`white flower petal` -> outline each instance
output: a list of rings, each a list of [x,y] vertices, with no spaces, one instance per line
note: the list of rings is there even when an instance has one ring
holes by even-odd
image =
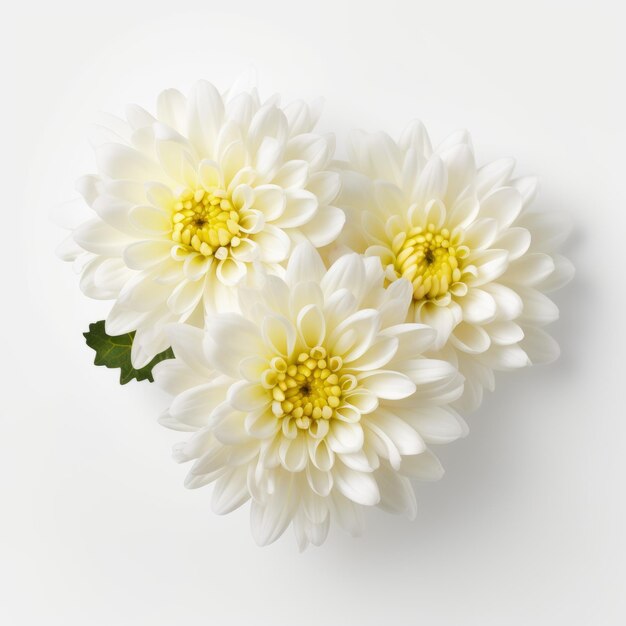
[[[311,281],[296,283],[289,295],[289,311],[291,315],[297,317],[302,310],[309,305],[314,305],[321,309],[324,305],[324,296],[318,283]]]
[[[245,276],[247,271],[245,263],[231,257],[219,261],[216,270],[216,276],[226,287],[235,287]]]
[[[507,250],[509,259],[512,261],[518,259],[528,251],[531,241],[531,236],[529,231],[524,228],[508,228],[495,242],[495,247]]]
[[[425,206],[430,200],[443,198],[445,194],[448,184],[446,168],[439,155],[434,154],[430,158],[419,176],[416,188],[412,198],[415,203],[420,206]]]
[[[311,348],[322,345],[325,338],[326,330],[326,325],[324,316],[319,306],[314,304],[310,304],[305,307],[298,313],[297,320],[297,326],[300,337],[305,344]]]
[[[266,181],[272,180],[277,173],[283,158],[288,158],[284,152],[282,143],[272,137],[263,137],[261,144],[256,152],[256,156],[253,162],[253,166],[258,173],[261,180]]]
[[[346,215],[341,209],[334,206],[320,206],[317,211],[314,219],[303,225],[299,228],[300,232],[314,245],[318,247],[326,246],[334,241],[342,230],[346,221]]]
[[[473,250],[481,250],[490,246],[494,241],[498,233],[498,225],[495,219],[491,218],[483,218],[475,221],[465,230],[464,243]]]
[[[212,367],[232,377],[237,379],[243,359],[258,357],[264,349],[260,331],[256,325],[237,314],[213,314],[207,316],[205,322],[205,329],[208,336],[212,341],[206,343],[206,355]]]
[[[340,463],[336,465],[333,473],[334,483],[336,488],[347,498],[358,504],[366,506],[372,506],[377,504],[380,500],[380,495],[376,481],[371,474],[355,471]]]
[[[219,472],[218,477],[228,471],[224,466],[228,462],[229,453],[229,449],[212,436],[205,449],[192,466],[189,474],[200,476],[206,474],[211,474]]]
[[[474,286],[481,286],[494,281],[504,274],[508,266],[508,254],[506,250],[492,249],[484,251],[480,251],[476,253],[472,253],[469,258],[469,262],[473,264],[477,267],[477,275],[469,281]]]
[[[529,253],[516,260],[509,266],[503,279],[505,282],[530,286],[534,286],[549,277],[555,269],[554,261],[549,255],[542,253]]]
[[[421,324],[400,324],[385,328],[382,332],[383,335],[394,337],[398,339],[398,349],[395,356],[395,360],[399,361],[417,357],[421,355],[432,347],[436,337],[436,331],[431,327]]]
[[[307,183],[309,175],[309,165],[307,161],[299,159],[295,159],[284,163],[273,178],[272,183],[284,189],[297,188],[304,188]]]
[[[486,291],[475,288],[471,288],[465,297],[459,299],[459,303],[462,309],[463,320],[472,324],[481,324],[495,319],[497,308],[496,300]]]
[[[360,302],[366,290],[365,273],[365,267],[363,258],[356,254],[346,254],[336,260],[322,278],[321,285],[327,299],[332,298],[333,294],[342,289],[349,289],[356,297],[358,302]]]
[[[474,183],[474,179],[476,175],[476,169],[473,152],[470,146],[465,143],[461,143],[439,152],[441,158],[446,168],[448,182],[446,190],[445,200],[447,205],[452,206],[461,193]]]
[[[434,348],[439,349],[446,343],[453,329],[462,320],[462,309],[458,304],[454,303],[447,307],[443,307],[427,302],[420,309],[416,320],[425,324],[433,328],[437,333]]]
[[[293,472],[300,472],[306,467],[308,459],[307,434],[300,432],[295,439],[291,440],[286,438],[282,439],[279,449],[279,456],[283,467],[287,470]]]
[[[406,151],[412,149],[422,158],[427,159],[432,152],[431,142],[425,127],[420,120],[414,120],[407,126],[400,139],[399,144],[400,148]]]
[[[90,175],[85,175],[78,178],[75,183],[76,190],[84,199],[89,206],[92,206],[94,202],[101,192],[101,181],[98,176]]]
[[[496,283],[482,285],[482,290],[490,294],[496,302],[497,308],[497,320],[512,320],[517,318],[521,314],[523,307],[523,302],[519,295],[513,290],[503,285]]]
[[[225,182],[220,167],[217,162],[209,159],[205,159],[200,162],[198,170],[198,176],[199,182],[205,190],[210,191],[216,188],[224,187]]]
[[[351,362],[365,353],[369,348],[380,329],[380,320],[378,312],[373,309],[363,309],[353,314],[338,325],[331,333],[329,339],[329,346],[334,356],[341,356],[345,362]]]
[[[525,367],[531,364],[529,358],[522,348],[516,343],[511,345],[492,345],[491,349],[482,355],[481,359],[483,363],[494,369],[505,371]]]
[[[435,481],[440,479],[444,475],[444,470],[436,456],[430,450],[427,450],[417,455],[403,457],[400,472],[405,475],[414,478],[425,481]]]
[[[198,281],[206,275],[213,263],[213,257],[206,257],[200,254],[193,253],[188,255],[183,264],[183,272],[186,278],[192,281]]]
[[[575,273],[575,269],[572,263],[566,258],[558,254],[554,254],[552,258],[555,266],[554,270],[550,276],[535,286],[543,292],[550,292],[561,288],[573,279]]]
[[[288,141],[285,152],[285,160],[298,159],[302,159],[308,161],[310,165],[310,171],[314,172],[328,167],[335,148],[334,135],[328,135],[321,136],[309,133],[305,133],[294,137]]]
[[[344,397],[347,403],[352,407],[354,407],[359,415],[367,414],[372,412],[377,408],[379,404],[377,396],[372,392],[362,388],[357,388],[355,391],[345,394]],[[340,407],[337,411],[344,411],[344,407]]]
[[[398,372],[379,370],[381,371],[370,372],[359,374],[358,378],[361,385],[376,395],[380,398],[393,400],[407,397],[415,392],[416,387],[409,377]]]
[[[317,197],[320,206],[325,206],[334,203],[337,197],[341,187],[341,177],[337,172],[327,171],[320,171],[312,174],[307,183],[307,189]]]
[[[260,256],[260,249],[258,244],[254,241],[250,239],[242,239],[236,247],[231,247],[230,252],[233,259],[242,263],[253,263],[259,260]]]
[[[333,486],[333,479],[332,472],[319,470],[312,464],[308,464],[306,468],[306,475],[308,483],[312,490],[321,497],[327,497],[330,493]]]
[[[309,242],[304,242],[297,245],[293,250],[289,259],[285,278],[288,285],[293,286],[299,282],[312,281],[320,281],[326,272],[323,262],[319,254]]]
[[[559,316],[559,310],[555,303],[546,296],[537,290],[529,287],[519,287],[516,289],[523,302],[523,311],[519,319],[522,321],[538,325],[545,325],[557,320]]]
[[[144,367],[159,353],[165,350],[169,347],[167,337],[163,331],[163,326],[156,323],[153,325],[147,325],[138,327],[133,338],[131,349],[131,362],[134,368],[139,369]]]
[[[167,306],[171,312],[180,315],[189,315],[200,301],[203,295],[204,281],[196,281],[184,280],[176,286],[167,300]]]
[[[308,441],[309,456],[313,465],[320,471],[328,471],[334,466],[334,453],[330,448],[326,440],[325,439],[317,440],[310,437],[309,436]]]
[[[354,537],[362,535],[364,525],[363,514],[362,507],[356,504],[349,499],[340,494],[337,490],[333,490],[332,495],[332,499],[334,507],[333,511],[340,526]]]
[[[96,158],[99,170],[107,176],[113,179],[147,180],[158,181],[163,178],[163,174],[156,163],[140,152],[130,147],[115,143],[107,143],[96,149]]]
[[[495,189],[506,185],[515,167],[515,163],[514,159],[508,158],[502,158],[483,166],[477,171],[476,180],[476,193],[481,199]]]
[[[194,87],[189,99],[188,114],[188,132],[196,150],[204,158],[215,158],[215,152],[218,134],[224,115],[224,105],[220,94],[213,85],[205,81],[200,81]]]
[[[175,89],[166,89],[160,93],[157,99],[157,117],[159,121],[171,127],[181,134],[185,132],[186,128],[186,117],[187,101],[184,95]]]
[[[154,277],[149,273],[143,272],[134,275],[132,279],[125,284],[118,297],[116,305],[127,308],[148,313],[164,305],[171,293],[171,287],[166,286],[159,284],[154,281]]]
[[[493,191],[484,197],[481,202],[481,216],[494,218],[501,229],[509,227],[515,220],[518,216],[522,208],[522,197],[520,193],[512,187],[502,187]]]
[[[296,333],[292,324],[287,318],[276,315],[268,315],[263,319],[262,326],[262,335],[266,345],[272,349],[274,353],[286,357],[291,356],[295,345],[296,337]]]
[[[418,454],[425,450],[425,445],[422,439],[416,430],[406,421],[392,411],[383,407],[379,407],[378,410],[364,418],[367,424],[373,423],[387,435],[394,444],[401,455],[409,455]]]
[[[223,379],[216,380],[187,390],[175,397],[169,409],[170,414],[179,421],[199,428],[207,425],[211,414],[214,409],[225,400],[225,397],[228,387]]]
[[[523,212],[535,198],[538,188],[538,181],[536,177],[530,176],[525,177],[521,177],[514,179],[510,182],[510,186],[516,189],[520,194],[522,198]]]
[[[359,169],[374,178],[395,182],[399,180],[401,173],[401,159],[400,152],[394,141],[384,132],[367,133],[363,131],[354,130],[350,134],[348,148],[352,161],[360,164]]]
[[[247,157],[246,149],[242,140],[231,142],[218,157],[225,183],[228,185],[246,165]]]
[[[259,254],[262,261],[268,263],[279,263],[287,259],[291,245],[291,241],[284,231],[276,227],[266,223],[263,230],[257,233],[253,237],[253,241],[259,245]]]
[[[282,188],[275,184],[273,185],[263,185],[259,186],[254,189],[254,208],[262,212],[267,221],[273,221],[281,217],[285,211],[286,201],[285,193]]]
[[[353,314],[356,310],[358,305],[355,296],[347,289],[340,289],[331,296],[325,299],[324,312],[329,327],[333,327],[338,325],[342,321]]]
[[[360,424],[356,423],[348,423],[338,420],[333,420],[330,424],[330,428],[327,437],[328,444],[331,450],[336,453],[351,453],[360,450],[363,444],[364,438],[363,430]]]
[[[281,228],[292,228],[300,226],[309,222],[315,215],[318,209],[318,200],[314,194],[309,191],[300,189],[286,190],[286,204],[285,209],[281,216],[274,220],[275,225]]]
[[[449,443],[467,435],[468,431],[467,425],[464,421],[456,412],[449,408],[432,406],[434,407],[420,407],[413,409],[404,409],[402,414],[404,418],[419,434],[426,443],[439,444]]]
[[[407,376],[418,386],[421,393],[425,392],[426,388],[434,383],[449,382],[454,380],[458,374],[455,366],[451,363],[445,360],[439,359],[423,358],[408,361],[404,369]]]
[[[231,405],[235,409],[246,412],[259,410],[269,406],[271,398],[266,389],[257,383],[251,383],[247,381],[239,381],[230,386],[227,395],[227,400]]]
[[[213,432],[216,438],[225,445],[237,447],[235,449],[240,451],[251,442],[250,436],[245,426],[245,412],[233,410],[232,406],[226,402],[216,409],[212,416],[213,428]]]
[[[275,140],[277,144],[283,145],[287,139],[288,135],[288,125],[286,116],[280,109],[271,102],[267,102],[254,115],[251,121],[248,137],[248,141],[253,150],[263,145],[264,139],[269,138]]]
[[[305,102],[297,100],[290,103],[284,109],[284,114],[286,118],[290,136],[294,136],[300,134],[310,132],[315,124],[319,113],[316,106],[312,109]]]
[[[197,181],[195,169],[191,164],[195,161],[192,155],[192,148],[186,139],[171,129],[164,125],[158,124],[155,128],[155,147],[157,156],[162,169],[171,180],[181,185],[190,186],[190,182],[193,186]]]
[[[350,361],[346,360],[350,368],[359,371],[368,371],[381,368],[388,364],[395,356],[399,345],[399,340],[395,337],[389,337],[381,336],[376,339],[362,355],[354,360]]]
[[[278,421],[271,411],[266,409],[261,409],[247,414],[245,418],[244,425],[247,432],[253,437],[264,440],[272,438],[277,432],[280,426]]]
[[[194,372],[198,375],[204,378],[210,378],[213,374],[204,349],[205,345],[205,336],[202,330],[185,324],[173,324],[166,327],[166,333],[176,356],[176,360],[181,360]]]
[[[532,234],[531,250],[550,252],[559,248],[569,236],[572,230],[572,221],[570,216],[564,213],[556,211],[546,212],[535,212],[527,211],[518,220],[519,225],[529,230]]]
[[[481,326],[471,323],[461,322],[454,330],[451,336],[450,341],[454,347],[468,354],[479,354],[484,352],[489,349],[491,342],[489,333]]]
[[[132,274],[121,259],[104,257],[95,257],[85,266],[79,284],[82,291],[89,297],[97,299],[113,299],[118,297],[125,284],[132,278]]]
[[[94,219],[83,224],[74,231],[73,236],[76,243],[86,250],[93,253],[108,256],[120,256],[127,245],[133,242],[133,239],[99,219]]]
[[[250,499],[250,496],[247,485],[247,468],[243,466],[232,470],[217,480],[213,489],[212,500],[211,505],[214,512],[218,514],[227,514],[238,508]]]
[[[85,253],[84,249],[75,242],[73,233],[65,238],[55,249],[55,255],[63,261],[71,262],[75,262]]]
[[[267,503],[262,504],[254,500],[252,502],[250,512],[250,520],[253,537],[258,545],[262,546],[270,544],[277,540],[283,533],[289,524],[294,514],[294,508],[288,497],[290,490],[288,485],[281,486],[281,488],[277,487]]]
[[[143,270],[151,268],[169,259],[174,242],[167,240],[147,240],[134,243],[125,248],[123,255],[123,259],[128,268],[136,270]]]
[[[167,359],[156,364],[152,371],[155,383],[169,394],[174,396],[190,388],[199,386],[205,382],[205,379],[191,368],[180,358],[174,359]]]
[[[511,321],[497,321],[484,326],[485,331],[489,334],[491,341],[500,345],[508,345],[520,342],[524,337],[524,332],[519,325]]]
[[[397,514],[406,514],[410,520],[415,520],[417,513],[417,504],[415,496],[410,480],[404,477],[398,475],[395,471],[385,468],[381,468],[376,474],[376,479],[380,489],[381,499],[378,505],[382,510]]]
[[[121,198],[111,193],[110,185],[107,185],[106,194],[104,193],[95,199],[92,207],[101,219],[114,229],[127,236],[134,237],[147,234],[143,230],[139,230],[130,220],[130,213],[133,207],[133,203],[125,198]],[[82,224],[75,228],[75,231],[82,226]]]
[[[549,363],[555,360],[559,357],[560,351],[558,343],[547,333],[543,329],[532,327],[524,327],[524,337],[519,346],[524,350],[533,364],[545,363]]]

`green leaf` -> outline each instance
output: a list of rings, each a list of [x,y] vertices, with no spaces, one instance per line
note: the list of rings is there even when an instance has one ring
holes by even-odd
[[[124,385],[132,379],[153,381],[152,370],[155,365],[162,360],[174,358],[174,354],[171,348],[159,353],[147,365],[140,369],[135,369],[132,365],[130,356],[133,339],[135,333],[133,332],[118,336],[109,336],[105,330],[105,322],[103,320],[90,324],[89,331],[83,334],[86,340],[87,345],[96,352],[94,363],[99,366],[103,366],[120,369],[120,384]]]

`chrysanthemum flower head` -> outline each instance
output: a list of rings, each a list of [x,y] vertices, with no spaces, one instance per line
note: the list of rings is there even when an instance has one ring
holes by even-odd
[[[92,257],[83,267],[81,287],[88,296],[116,301],[106,321],[107,333],[114,335],[136,330],[132,357],[134,366],[140,367],[168,345],[163,326],[173,322],[198,323],[206,310],[228,310],[236,306],[235,288],[267,273],[279,273],[294,243],[303,239],[322,247],[335,239],[344,224],[344,214],[331,205],[339,190],[339,176],[327,169],[334,150],[334,137],[312,133],[317,113],[300,101],[281,109],[275,98],[261,104],[256,91],[233,93],[223,97],[211,83],[199,82],[187,98],[174,89],[166,90],[158,97],[156,117],[137,106],[128,107],[125,120],[112,118],[96,151],[99,174],[79,179],[78,188],[97,216],[74,230],[73,240]]]
[[[435,331],[424,325],[405,322],[413,293],[408,280],[397,280],[385,289],[383,271],[378,260],[351,253],[338,259],[327,272],[317,251],[305,241],[292,252],[284,279],[270,275],[263,289],[240,289],[240,313],[209,314],[204,330],[178,324],[167,329],[177,359],[159,363],[154,370],[156,382],[176,396],[161,420],[167,427],[192,432],[191,438],[174,449],[178,461],[195,460],[185,484],[192,488],[214,483],[212,503],[216,513],[227,513],[250,500],[252,535],[262,545],[275,541],[291,523],[301,548],[324,541],[332,518],[354,535],[361,530],[362,507],[377,505],[388,511],[415,515],[415,497],[408,477],[431,479],[439,477],[442,468],[426,444],[450,442],[465,433],[464,421],[447,405],[461,395],[462,378],[449,362],[422,357],[435,340]]]
[[[344,186],[338,203],[348,214],[348,224],[342,236],[343,245],[380,260],[388,282],[405,279],[412,283],[412,298],[408,320],[428,324],[437,330],[435,348],[439,356],[457,365],[466,379],[464,396],[458,404],[464,411],[476,408],[482,399],[483,387],[493,388],[493,371],[517,368],[557,357],[558,345],[540,328],[557,318],[559,310],[544,293],[563,285],[573,274],[571,263],[554,251],[569,233],[568,221],[560,214],[535,212],[528,208],[535,194],[536,182],[533,178],[511,178],[515,162],[504,158],[477,169],[469,136],[464,132],[455,133],[434,151],[422,123],[413,123],[397,143],[384,133],[354,132],[351,137],[348,162],[343,165]]]

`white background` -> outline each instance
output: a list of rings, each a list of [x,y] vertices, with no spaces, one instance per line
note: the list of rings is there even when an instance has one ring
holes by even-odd
[[[616,626],[626,623],[626,431],[624,346],[625,112],[623,15],[615,2],[486,1],[458,2],[232,1],[66,2],[17,3],[4,11],[1,27],[2,99],[1,346],[2,394],[0,430],[0,622],[4,625],[89,626],[387,624],[422,624],[430,626]],[[536,174],[543,180],[539,206],[569,210],[577,227],[567,251],[579,271],[573,283],[556,297],[563,314],[552,330],[562,345],[562,358],[550,366],[498,377],[498,389],[470,419],[470,437],[439,450],[448,473],[440,483],[418,486],[419,516],[414,523],[372,511],[365,537],[354,540],[335,529],[324,547],[298,554],[291,532],[270,548],[258,549],[249,535],[247,509],[219,518],[209,511],[210,490],[186,491],[181,484],[187,468],[173,464],[168,451],[179,436],[158,426],[155,419],[168,400],[147,383],[118,386],[115,371],[95,367],[80,334],[107,309],[79,294],[76,275],[52,254],[63,233],[48,220],[51,206],[74,196],[73,179],[94,168],[86,131],[100,109],[120,114],[126,101],[152,107],[159,89],[171,86],[187,90],[196,78],[209,78],[221,88],[252,65],[257,68],[263,95],[281,91],[286,98],[326,96],[322,130],[337,129],[340,150],[349,127],[384,128],[396,136],[413,117],[421,117],[437,141],[460,126],[471,130],[479,161],[516,155],[520,174]]]

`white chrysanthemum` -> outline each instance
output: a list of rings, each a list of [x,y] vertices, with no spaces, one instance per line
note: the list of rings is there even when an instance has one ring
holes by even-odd
[[[154,355],[167,347],[163,325],[174,322],[201,323],[204,310],[229,310],[237,303],[234,287],[266,272],[279,274],[294,242],[307,240],[320,247],[334,240],[344,224],[344,213],[331,205],[341,184],[337,173],[326,170],[334,150],[334,138],[311,133],[318,114],[299,101],[280,109],[275,98],[261,104],[255,90],[222,96],[209,82],[198,82],[188,99],[176,90],[166,90],[158,97],[156,118],[140,107],[128,107],[125,121],[112,118],[103,143],[96,148],[99,175],[80,178],[77,188],[98,216],[75,229],[72,239],[93,258],[83,265],[81,287],[89,297],[117,300],[106,321],[107,333],[114,335],[136,330],[132,358],[136,368],[146,364]]]
[[[341,241],[351,249],[381,259],[388,282],[406,278],[413,284],[413,299],[408,320],[432,325],[437,331],[436,356],[452,361],[465,377],[465,393],[456,406],[466,411],[476,408],[482,399],[483,387],[494,389],[493,370],[507,370],[558,357],[558,344],[540,328],[558,318],[558,309],[544,293],[562,286],[572,276],[573,268],[567,260],[553,251],[569,234],[568,222],[561,214],[533,212],[527,208],[535,194],[536,182],[533,178],[510,179],[515,161],[504,158],[477,169],[469,137],[465,132],[455,133],[433,152],[424,127],[418,122],[411,125],[397,144],[385,133],[354,132],[351,137],[348,163],[342,165],[344,182],[338,205],[348,213],[348,223]]]
[[[393,512],[415,515],[415,498],[408,476],[431,480],[440,476],[441,466],[425,444],[450,442],[465,433],[464,421],[446,405],[461,395],[462,378],[450,363],[420,356],[432,343],[436,332],[424,325],[404,323],[412,296],[409,281],[397,281],[385,290],[383,273],[378,261],[355,254],[342,256],[327,272],[315,248],[304,242],[294,249],[284,279],[270,275],[263,290],[241,289],[241,313],[209,314],[205,331],[186,325],[174,325],[167,330],[177,359],[159,363],[154,369],[155,381],[176,396],[161,422],[171,428],[195,432],[191,438],[174,449],[178,461],[195,460],[185,484],[196,488],[215,481],[212,503],[216,513],[228,513],[251,499],[251,527],[256,541],[263,545],[275,541],[292,522],[300,548],[325,541],[331,517],[353,534],[360,532],[362,507],[376,505]]]

